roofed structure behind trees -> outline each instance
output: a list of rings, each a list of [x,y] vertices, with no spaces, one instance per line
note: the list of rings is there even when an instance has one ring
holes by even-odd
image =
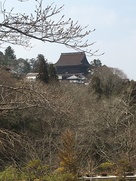
[[[62,53],[59,59],[56,63],[55,65],[56,71],[58,75],[62,75],[65,78],[69,77],[67,76],[76,75],[87,75],[88,73],[88,69],[90,66],[89,62],[88,61],[84,52],[75,52],[73,53]]]

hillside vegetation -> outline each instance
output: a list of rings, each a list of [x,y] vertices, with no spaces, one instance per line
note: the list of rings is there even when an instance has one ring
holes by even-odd
[[[28,173],[32,175],[31,181],[35,178],[40,178],[44,175],[48,175],[59,168],[66,171],[64,173],[71,173],[71,171],[67,171],[69,167],[66,167],[70,164],[76,164],[76,160],[78,160],[78,169],[77,166],[75,172],[84,171],[95,171],[100,164],[106,162],[111,162],[115,164],[118,164],[120,160],[127,160],[135,168],[136,158],[135,152],[136,148],[136,136],[135,132],[136,126],[136,109],[134,95],[134,82],[129,82],[125,83],[120,92],[115,94],[113,93],[107,97],[103,93],[100,97],[94,90],[91,84],[87,86],[80,85],[52,83],[54,84],[45,84],[39,81],[30,84],[10,76],[7,72],[3,70],[0,77],[0,161],[1,175],[10,172],[14,173],[14,169],[22,170],[25,175],[27,180]],[[76,155],[76,159],[66,162],[69,154],[63,155],[63,153],[68,152],[69,148],[75,152],[72,153]],[[68,137],[68,141],[74,139],[75,141],[67,142],[65,143],[62,137],[66,130],[70,130],[72,138]],[[70,157],[75,158],[72,155]]]

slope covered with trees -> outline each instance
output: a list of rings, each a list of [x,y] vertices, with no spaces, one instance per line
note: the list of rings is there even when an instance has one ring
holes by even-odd
[[[94,162],[94,167],[103,162],[110,161],[116,163],[122,159],[128,159],[135,167],[135,158],[136,140],[135,136],[136,118],[135,105],[132,101],[131,92],[132,91],[131,82],[128,83],[122,92],[122,94],[116,95],[111,95],[110,98],[103,96],[98,100],[97,96],[89,86],[85,87],[76,85],[44,84],[41,82],[37,82],[32,86],[27,83],[22,84],[22,81],[17,80],[11,85],[1,85],[0,93],[1,97],[0,102],[0,110],[1,114],[0,119],[1,147],[0,151],[1,159],[0,161],[1,169],[11,165],[18,165],[22,166],[32,160],[38,159],[43,164],[48,164],[50,170],[53,170],[59,166],[58,155],[58,147],[61,145],[60,138],[61,133],[67,129],[73,130],[76,140],[76,150],[80,156],[80,168],[87,168],[90,160]]]
[[[110,161],[119,167],[121,162],[124,167],[124,159],[131,167],[135,168],[136,158],[135,152],[136,148],[136,137],[135,133],[136,123],[135,86],[135,82],[126,82],[119,92],[111,91],[112,85],[109,88],[109,79],[103,77],[96,74],[97,80],[93,85],[87,86],[52,84],[44,84],[43,81],[38,81],[33,84],[30,84],[11,76],[10,72],[1,69],[0,72],[0,180],[23,180],[27,181],[36,179],[50,181],[57,177],[57,180],[63,180],[75,181],[77,172],[83,169],[95,170],[100,163]],[[56,22],[51,18],[62,11],[62,7],[59,8],[48,5],[44,10],[42,6],[42,1],[35,0],[36,6],[35,13],[30,15],[13,12],[14,9],[8,12],[4,3],[2,11],[3,17],[0,23],[0,45],[6,42],[26,46],[28,46],[32,38],[46,42],[53,42],[63,44],[78,50],[82,48],[86,48],[92,45],[82,41],[82,38],[86,37],[90,32],[71,20],[64,21],[63,16]],[[43,64],[39,69],[42,80],[45,80],[43,74],[43,70],[46,66],[44,58],[41,54],[38,58]],[[9,60],[15,60],[14,52],[9,46],[8,51],[4,51]],[[98,65],[97,68],[101,70],[101,65],[99,61],[95,61],[93,66]],[[0,60],[3,64],[5,56],[1,51],[0,56]],[[49,75],[54,75],[52,65],[49,70]],[[90,50],[87,50],[88,53],[92,54]],[[78,159],[78,168],[76,167],[77,161]],[[117,83],[116,88],[120,85]],[[101,88],[100,92],[96,91]],[[102,94],[98,97],[98,93]],[[58,153],[60,159],[58,161]],[[72,165],[72,171],[70,165]],[[63,166],[64,170],[61,169]],[[71,131],[65,132],[67,130]]]

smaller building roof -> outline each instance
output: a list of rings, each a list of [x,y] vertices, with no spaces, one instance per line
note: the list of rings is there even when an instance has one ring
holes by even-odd
[[[69,80],[78,80],[79,78],[77,76],[73,75],[67,78]]]
[[[27,73],[26,77],[27,76],[28,77],[32,76],[36,76],[40,73]]]
[[[79,75],[78,77],[82,80],[86,80],[87,78],[83,75]]]

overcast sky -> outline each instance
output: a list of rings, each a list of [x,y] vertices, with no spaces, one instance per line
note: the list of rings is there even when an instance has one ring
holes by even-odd
[[[64,10],[62,11],[60,17],[63,13],[67,18],[71,17],[74,21],[78,20],[80,24],[84,26],[87,25],[90,30],[96,29],[96,31],[90,34],[88,38],[89,42],[93,42],[96,41],[96,44],[91,47],[93,51],[99,49],[99,53],[105,52],[104,56],[94,57],[86,57],[90,63],[94,59],[100,59],[102,63],[108,66],[118,68],[124,71],[127,75],[129,79],[136,80],[136,53],[135,49],[136,45],[136,0],[75,0],[53,0],[55,1],[48,0],[44,0],[44,5],[53,3],[59,6],[64,5]],[[14,48],[17,58],[36,58],[38,54],[43,54],[47,58],[49,62],[53,62],[54,63],[58,60],[61,53],[69,52],[73,52],[73,50],[69,49],[64,46],[56,44],[43,43],[38,41],[32,41],[34,47],[31,49],[26,49],[22,47],[10,45]],[[5,6],[9,8],[13,7],[14,5],[13,1],[15,2],[15,11],[24,11],[32,12],[34,7],[33,2],[35,0],[29,0],[29,2],[21,3],[16,0],[6,0]],[[2,3],[5,0],[1,0]],[[5,51],[2,48],[1,51]]]

